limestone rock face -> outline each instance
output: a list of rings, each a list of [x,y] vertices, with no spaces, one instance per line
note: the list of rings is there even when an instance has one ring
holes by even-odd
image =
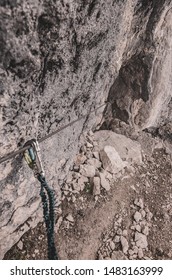
[[[94,127],[102,121],[103,108],[90,115],[89,111],[103,103],[107,98],[112,105],[109,114],[129,123],[136,129],[157,125],[161,122],[165,122],[171,118],[170,102],[172,89],[171,85],[171,23],[172,17],[171,0],[120,0],[97,1],[93,0],[63,0],[59,1],[43,0],[0,0],[0,100],[1,104],[0,125],[0,157],[22,146],[28,140],[35,138],[41,138],[82,115],[87,114],[85,118],[64,130],[60,133],[41,143],[40,147],[47,180],[54,188],[58,201],[60,201],[60,186],[79,148],[79,139],[83,131]],[[38,182],[34,178],[32,172],[23,161],[21,155],[0,165],[0,258],[3,258],[4,253],[15,243],[19,240],[22,234],[31,227],[36,225],[42,219],[42,210],[40,206]]]

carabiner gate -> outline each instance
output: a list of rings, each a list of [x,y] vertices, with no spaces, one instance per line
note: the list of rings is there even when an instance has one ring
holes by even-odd
[[[44,172],[42,165],[42,163],[40,157],[40,150],[38,142],[36,139],[32,139],[32,140],[27,141],[25,145],[23,146],[31,146],[26,150],[24,152],[24,157],[28,165],[33,171],[36,178],[40,175],[44,177],[45,177]]]

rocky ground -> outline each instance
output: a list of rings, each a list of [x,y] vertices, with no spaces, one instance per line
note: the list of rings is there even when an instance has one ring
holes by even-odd
[[[94,133],[90,132],[85,137],[85,144],[81,147],[80,152],[77,156],[74,164],[69,172],[66,180],[61,185],[61,200],[56,207],[56,243],[58,252],[60,259],[164,259],[172,259],[172,191],[171,156],[162,139],[158,137],[153,138],[149,133],[145,132],[139,135],[131,137],[139,140],[136,141],[111,131],[99,131]],[[23,235],[20,241],[7,252],[4,259],[47,259],[47,253],[45,227],[41,222],[36,228],[32,229]]]

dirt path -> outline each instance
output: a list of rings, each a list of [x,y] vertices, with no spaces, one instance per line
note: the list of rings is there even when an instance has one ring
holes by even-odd
[[[102,234],[112,225],[114,218],[119,212],[124,211],[124,208],[128,208],[130,204],[130,199],[128,187],[124,186],[126,185],[115,187],[115,184],[113,188],[106,200],[100,199],[100,201],[96,203],[93,201],[89,201],[84,207],[84,214],[82,218],[80,215],[80,211],[71,210],[70,212],[73,212],[75,222],[72,226],[72,229],[64,235],[64,231],[61,231],[60,236],[57,240],[57,244],[60,244],[59,249],[59,253],[62,259],[96,259],[96,254],[98,249],[101,244]]]

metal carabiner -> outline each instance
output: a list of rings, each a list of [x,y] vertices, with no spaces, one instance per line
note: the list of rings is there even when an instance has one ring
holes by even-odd
[[[40,157],[40,150],[38,142],[36,139],[32,139],[32,140],[27,141],[24,146],[30,146],[29,148],[24,151],[24,157],[28,165],[33,171],[36,178],[40,175],[44,177],[45,176]]]

